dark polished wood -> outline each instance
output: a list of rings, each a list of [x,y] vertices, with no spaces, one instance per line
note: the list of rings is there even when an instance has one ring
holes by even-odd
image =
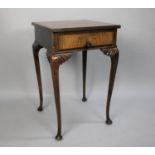
[[[42,47],[43,46],[41,46],[35,41],[33,44],[33,53],[35,65],[37,79],[38,83],[39,93],[40,100],[40,104],[38,108],[38,111],[42,111],[43,109],[43,94],[42,89],[41,74],[40,67],[39,56],[39,52]]]
[[[115,47],[113,48],[105,48],[107,49],[102,48],[101,50],[105,55],[110,56],[111,60],[111,67],[109,81],[108,95],[107,99],[106,112],[106,122],[108,125],[112,124],[112,120],[111,120],[109,115],[110,107],[110,103],[113,89],[115,78],[117,68],[119,56],[119,52],[117,48]]]
[[[59,82],[59,68],[60,64],[64,63],[67,60],[71,57],[72,53],[66,53],[68,54],[54,55],[53,55],[49,58],[51,66],[51,70],[53,81],[54,92],[55,98],[56,107],[57,115],[58,129],[57,134],[55,138],[58,140],[61,140],[62,139],[61,130],[61,113],[60,98]]]
[[[47,49],[47,57],[50,64],[53,83],[55,100],[57,116],[57,120],[58,128],[56,137],[57,141],[62,139],[61,110],[60,100],[59,79],[59,68],[61,64],[68,60],[71,56],[73,52],[82,51],[82,59],[83,81],[83,96],[82,101],[87,101],[86,94],[86,78],[87,54],[88,50],[95,49],[101,49],[102,52],[107,55],[111,57],[111,69],[109,81],[109,85],[107,101],[106,110],[106,123],[111,124],[112,122],[109,115],[110,109],[110,102],[112,94],[115,77],[118,61],[119,53],[116,45],[117,35],[117,29],[120,28],[120,25],[117,25],[100,22],[85,20],[80,20],[76,21],[64,21],[42,22],[35,22],[31,23],[35,26],[35,41],[33,45],[33,52],[34,58],[37,77],[39,90],[40,99],[40,103],[38,111],[43,111],[43,98],[41,78],[39,59],[39,51],[42,47]]]
[[[82,100],[83,102],[87,101],[86,94],[86,73],[87,59],[87,50],[86,49],[82,51],[82,60],[83,58],[82,62],[83,76],[83,96]]]
[[[110,29],[115,29],[120,28],[120,25],[112,24],[98,21],[84,20],[66,20],[64,21],[53,21],[37,22],[33,22],[31,23],[35,26],[38,26],[44,28],[45,28],[53,32],[64,32],[77,31],[81,31],[96,30],[105,29],[103,30]]]

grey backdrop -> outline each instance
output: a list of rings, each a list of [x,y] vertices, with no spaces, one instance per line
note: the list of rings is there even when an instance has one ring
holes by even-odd
[[[0,9],[0,146],[155,146],[155,72],[154,68],[155,64],[154,57],[155,59],[155,9]],[[51,78],[51,72],[46,57],[44,48],[40,54],[41,67],[44,95],[44,111],[40,114],[36,109],[39,103],[38,90],[31,47],[34,40],[34,30],[31,21],[62,20],[88,19],[113,23],[117,24],[121,24],[121,29],[118,30],[118,47],[120,51],[120,58],[113,95],[111,103],[111,116],[114,123],[110,127],[104,123],[105,119],[105,107],[108,83],[110,64],[110,59],[97,50],[91,51],[88,54],[87,87],[87,91],[88,103],[81,103],[82,89],[82,78],[81,52],[75,53],[71,59],[60,68],[60,79],[63,125],[63,134],[64,138],[62,142],[57,142],[53,139],[56,133],[56,125],[55,108]]]

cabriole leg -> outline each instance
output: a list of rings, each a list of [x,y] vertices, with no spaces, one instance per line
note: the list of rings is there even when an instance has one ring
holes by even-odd
[[[41,46],[35,41],[33,44],[33,53],[35,65],[36,73],[38,84],[39,92],[40,100],[40,104],[38,108],[38,111],[42,111],[43,109],[43,96],[42,89],[41,74],[40,67],[39,56],[39,52],[42,47],[43,46]]]
[[[109,113],[110,109],[110,103],[113,89],[115,78],[117,68],[119,56],[119,52],[117,48],[115,47],[111,48],[102,48],[101,50],[105,55],[110,56],[111,60],[111,67],[109,81],[108,95],[107,99],[106,112],[106,124],[110,125],[111,123],[112,125],[112,121],[111,121]]]
[[[70,58],[72,54],[70,53],[65,53],[67,54],[54,55],[50,56],[49,60],[50,60],[51,71],[52,75],[53,83],[54,90],[55,102],[56,106],[57,120],[58,127],[57,134],[55,138],[56,140],[60,140],[62,139],[61,130],[62,132],[61,121],[61,113],[60,98],[59,82],[59,68],[60,64],[64,63],[64,62]]]

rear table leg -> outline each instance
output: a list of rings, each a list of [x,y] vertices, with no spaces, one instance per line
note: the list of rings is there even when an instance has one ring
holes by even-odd
[[[86,74],[87,60],[87,50],[83,50],[82,53],[82,61],[83,75],[83,96],[82,101],[85,102],[87,101],[86,94]]]

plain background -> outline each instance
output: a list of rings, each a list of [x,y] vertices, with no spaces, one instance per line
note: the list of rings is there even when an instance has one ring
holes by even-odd
[[[155,77],[155,73],[154,69],[155,63],[154,59],[155,55],[155,24],[154,20],[155,13],[155,9],[0,9],[0,102],[0,146],[155,146],[155,85],[154,81]],[[56,125],[55,106],[51,78],[51,74],[48,62],[45,53],[45,49],[41,50],[40,55],[41,66],[44,96],[44,110],[41,114],[36,110],[39,103],[38,90],[32,52],[32,44],[34,40],[34,29],[30,22],[37,21],[60,20],[75,20],[78,19],[88,19],[107,22],[121,25],[121,29],[118,30],[118,40],[117,44],[120,51],[120,57],[113,95],[111,103],[111,117],[113,121],[112,125],[108,126],[104,123],[105,119],[105,107],[107,92],[110,63],[110,59],[102,54],[99,50],[90,51],[88,54],[87,81],[87,96],[88,100],[85,104],[81,102],[82,92],[82,73],[81,52],[75,53],[70,60],[63,64],[60,69],[60,83],[63,124],[63,141],[59,142],[55,141],[54,137],[56,133]]]

